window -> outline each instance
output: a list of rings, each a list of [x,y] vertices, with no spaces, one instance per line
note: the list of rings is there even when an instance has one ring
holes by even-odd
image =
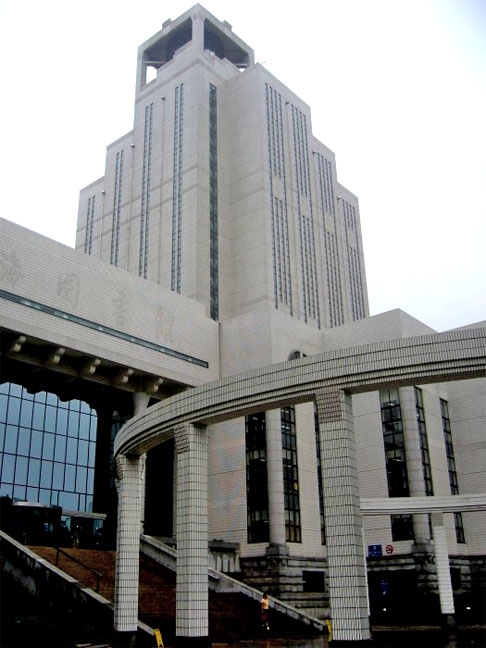
[[[406,463],[406,458],[400,402],[398,389],[389,389],[380,391],[381,413],[387,475],[389,496],[392,497],[410,496],[408,477]]]
[[[86,472],[88,465],[94,470],[95,446],[95,437],[89,441],[80,439],[96,425],[96,413],[86,405],[76,400],[62,402],[55,396],[41,392],[32,395],[18,385],[6,383],[1,387],[6,407],[0,410],[0,427],[7,432],[0,445],[1,473],[1,494],[14,498],[56,505],[61,497],[78,502],[78,495],[82,495],[82,501],[92,500],[93,484],[87,483]],[[16,425],[5,425],[7,420],[18,420]],[[57,420],[57,425],[52,424]]]
[[[413,520],[411,515],[402,515],[396,514],[391,516],[391,521],[392,535],[393,541],[408,540],[414,540],[413,524]]]
[[[433,489],[431,463],[426,429],[424,408],[423,401],[423,394],[421,389],[414,387],[417,422],[420,443],[422,462],[424,480],[425,494],[432,497],[434,493]]]
[[[448,404],[446,400],[440,399],[441,410],[441,414],[444,439],[448,468],[450,488],[452,495],[459,494],[459,490],[454,451],[451,427]],[[459,511],[454,514],[455,519],[456,541],[459,543],[465,543],[465,536],[462,515]]]
[[[269,542],[268,489],[267,466],[265,413],[261,412],[246,417],[246,475],[247,497],[247,519],[248,543],[263,542]]]
[[[300,508],[299,485],[297,455],[297,439],[295,421],[295,409],[292,405],[281,409],[282,453],[284,492],[286,537],[287,542],[301,542],[301,531]]]

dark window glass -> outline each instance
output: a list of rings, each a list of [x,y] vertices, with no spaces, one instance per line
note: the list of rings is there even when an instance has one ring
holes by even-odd
[[[269,542],[268,495],[268,487],[266,453],[266,435],[265,412],[250,415],[246,417],[246,462],[247,484],[247,507],[248,529],[248,542]]]
[[[380,396],[383,434],[388,485],[389,497],[409,496],[409,488],[403,432],[402,421],[398,389],[380,390]]]
[[[392,535],[393,541],[408,540],[414,540],[413,521],[411,515],[392,515],[391,517]]]

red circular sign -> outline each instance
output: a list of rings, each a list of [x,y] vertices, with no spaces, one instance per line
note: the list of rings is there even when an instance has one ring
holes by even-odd
[[[385,550],[387,554],[392,554],[394,549],[392,545],[387,545],[385,549]]]

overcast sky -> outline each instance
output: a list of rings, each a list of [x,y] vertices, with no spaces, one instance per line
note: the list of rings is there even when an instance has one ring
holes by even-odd
[[[230,22],[235,33],[254,49],[257,60],[311,107],[313,134],[336,153],[338,180],[359,197],[371,315],[398,307],[439,331],[486,319],[486,0],[301,0],[291,3],[274,0],[207,0],[202,3],[216,18]],[[74,246],[79,190],[104,174],[105,146],[132,129],[137,47],[159,30],[167,18],[175,19],[195,3],[188,0],[0,0],[0,62],[2,139],[0,145],[1,216],[68,245]]]

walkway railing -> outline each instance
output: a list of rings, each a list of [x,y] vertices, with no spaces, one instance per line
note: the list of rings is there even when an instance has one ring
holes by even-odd
[[[56,566],[60,565],[59,564],[59,554],[63,555],[95,575],[97,583],[96,588],[96,592],[100,593],[99,592],[101,579],[102,579],[104,575],[98,572],[89,566],[57,546],[56,551]]]

